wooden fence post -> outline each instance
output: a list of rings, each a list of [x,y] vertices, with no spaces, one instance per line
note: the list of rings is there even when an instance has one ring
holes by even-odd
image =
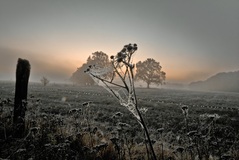
[[[14,130],[14,137],[19,138],[23,137],[24,136],[25,128],[25,114],[27,103],[27,98],[28,84],[30,73],[30,64],[28,60],[23,59],[19,58],[18,60],[16,72],[16,78],[15,91],[14,110],[13,122]]]

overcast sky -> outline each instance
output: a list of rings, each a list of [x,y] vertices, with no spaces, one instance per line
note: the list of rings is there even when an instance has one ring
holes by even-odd
[[[17,60],[18,57],[28,59],[31,65],[30,81],[39,81],[42,76],[48,77],[51,81],[64,81],[69,78],[74,71],[84,63],[89,55],[96,51],[102,51],[110,55],[116,54],[125,44],[132,43],[137,43],[139,48],[134,58],[135,62],[149,58],[153,58],[161,63],[163,70],[167,73],[167,82],[180,82],[187,83],[192,81],[203,80],[219,72],[239,70],[239,0],[124,0],[14,0],[0,0],[0,79],[10,80],[14,80]]]

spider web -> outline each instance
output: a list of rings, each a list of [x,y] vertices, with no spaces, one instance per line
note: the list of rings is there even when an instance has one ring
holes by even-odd
[[[102,68],[98,66],[95,66],[91,68],[88,73],[95,82],[96,83],[104,88],[115,97],[119,100],[120,105],[121,105],[127,108],[137,119],[141,125],[140,117],[136,109],[136,102],[134,96],[133,87],[133,83],[132,78],[130,82],[130,78],[128,74],[127,79],[125,79],[126,84],[128,88],[128,91],[125,89],[123,85],[121,87],[120,83],[117,87],[117,85],[113,85],[116,83],[111,83],[114,81],[109,81],[109,79],[105,78],[105,74],[106,75],[110,73],[113,73],[114,71],[113,67],[108,67]]]

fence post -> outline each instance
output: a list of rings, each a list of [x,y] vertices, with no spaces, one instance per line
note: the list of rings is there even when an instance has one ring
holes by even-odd
[[[14,109],[13,123],[14,131],[14,137],[19,138],[24,136],[25,126],[25,113],[27,104],[27,100],[28,82],[30,74],[30,64],[28,60],[23,59],[19,58],[18,60],[16,72],[16,79],[15,90]]]

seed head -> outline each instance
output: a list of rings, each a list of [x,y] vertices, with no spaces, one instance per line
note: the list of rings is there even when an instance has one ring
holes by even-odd
[[[164,128],[161,128],[157,129],[157,132],[161,134],[164,130]]]
[[[178,147],[176,150],[177,152],[182,153],[184,150],[184,148],[182,147]]]
[[[110,55],[110,59],[114,59],[114,58],[113,54],[111,57]]]
[[[183,111],[184,116],[188,116],[188,106],[186,105],[182,105],[181,107],[182,113]]]
[[[119,112],[115,113],[115,115],[119,117],[123,116],[123,113]]]
[[[81,105],[85,106],[89,105],[89,102],[85,102]]]
[[[130,52],[133,48],[131,45],[128,45],[127,50]]]

